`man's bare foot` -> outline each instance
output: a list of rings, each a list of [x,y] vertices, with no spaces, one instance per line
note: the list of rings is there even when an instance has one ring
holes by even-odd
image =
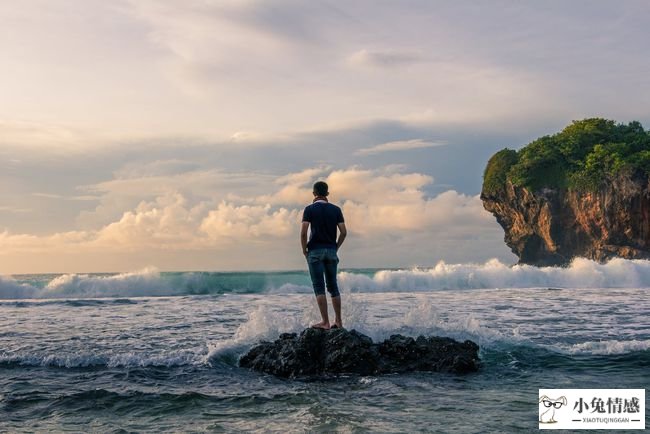
[[[343,328],[342,323],[342,321],[338,320],[339,321],[335,321],[331,328]]]
[[[311,325],[311,328],[321,329],[328,330],[330,329],[330,325],[329,322],[321,322]]]

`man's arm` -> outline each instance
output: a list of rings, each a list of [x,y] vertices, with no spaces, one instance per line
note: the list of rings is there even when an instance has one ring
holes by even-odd
[[[311,223],[304,221],[302,222],[300,238],[301,241],[302,251],[305,256],[307,256],[307,239],[309,224]]]
[[[338,238],[337,245],[337,250],[340,248],[344,241],[347,235],[347,230],[344,222],[340,222],[342,223],[338,223],[338,228],[340,233]]]

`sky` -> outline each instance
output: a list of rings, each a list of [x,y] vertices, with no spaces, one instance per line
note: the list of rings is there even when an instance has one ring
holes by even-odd
[[[164,270],[256,270],[305,268],[298,238],[302,209],[310,202],[312,182],[325,179],[330,185],[330,199],[342,207],[350,234],[340,253],[343,268],[432,266],[441,261],[456,263],[518,260],[503,243],[503,231],[479,200],[483,170],[490,155],[506,146],[516,150],[539,136],[555,133],[575,119],[598,117],[650,125],[650,57],[648,53],[650,6],[644,1],[450,1],[121,0],[0,0],[0,274],[131,271],[151,266]]]

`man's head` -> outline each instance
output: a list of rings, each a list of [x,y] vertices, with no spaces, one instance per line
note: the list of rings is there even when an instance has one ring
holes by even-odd
[[[328,184],[322,181],[317,181],[313,186],[313,194],[316,196],[326,196],[329,194],[328,189]]]

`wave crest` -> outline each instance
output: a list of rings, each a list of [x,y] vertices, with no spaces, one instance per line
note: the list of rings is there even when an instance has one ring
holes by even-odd
[[[170,367],[191,365],[196,366],[205,366],[205,354],[203,349],[195,351],[171,351],[166,354],[143,355],[134,352],[118,353],[70,353],[24,354],[20,355],[0,353],[0,365],[10,365],[67,368],[94,368],[98,367],[111,368]]]
[[[650,288],[650,260],[629,260],[617,258],[603,264],[577,257],[568,267],[538,267],[527,265],[507,265],[494,258],[484,263],[448,264],[441,260],[435,267],[397,270],[381,270],[374,273],[349,271],[339,273],[339,285],[345,292],[420,292],[424,291],[499,288]],[[199,272],[165,273],[152,266],[139,271],[109,275],[75,274],[64,274],[38,285],[31,282],[21,282],[9,276],[0,276],[0,299],[53,298],[83,298],[161,296],[236,293],[311,293],[311,286],[307,271],[255,273],[219,273]]]
[[[509,266],[496,259],[492,259],[483,264],[448,264],[442,261],[430,269],[390,270],[379,271],[372,277],[351,273],[341,273],[340,277],[343,287],[362,292],[387,291],[401,291],[405,292],[454,289],[517,288],[557,287],[562,288],[629,288],[650,287],[650,260],[630,260],[615,258],[604,264],[582,258],[577,258],[567,267],[539,267],[528,265],[519,265]]]

